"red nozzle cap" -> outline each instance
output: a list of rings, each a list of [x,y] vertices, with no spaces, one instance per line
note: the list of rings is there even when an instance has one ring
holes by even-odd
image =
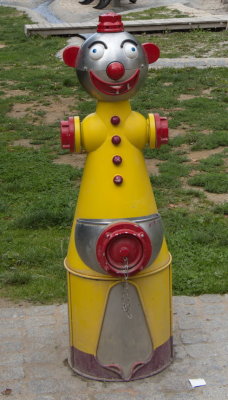
[[[114,276],[124,276],[126,273],[126,262],[127,260],[128,271],[128,275],[131,276],[137,273],[147,266],[148,263],[152,254],[152,245],[149,237],[145,231],[138,225],[127,222],[119,222],[111,225],[102,232],[98,239],[96,249],[97,258],[102,268],[107,272]]]
[[[158,114],[154,114],[156,130],[156,148],[159,148],[161,145],[169,143],[168,142],[168,122],[166,117],[160,117],[160,115]]]
[[[75,148],[75,136],[74,121],[74,117],[70,117],[69,116],[68,121],[61,121],[61,144],[63,149],[67,149],[71,151],[72,152],[74,152]]]
[[[109,12],[111,13],[104,14],[100,16],[99,17],[99,22],[97,28],[97,32],[104,32],[102,33],[109,32],[120,32],[124,31],[124,27],[122,22],[121,20],[121,16],[113,12]]]

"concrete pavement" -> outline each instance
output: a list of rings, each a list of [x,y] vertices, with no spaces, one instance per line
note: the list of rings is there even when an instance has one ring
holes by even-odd
[[[20,307],[20,306],[1,308],[0,340],[0,398],[8,395],[11,400],[191,400],[195,399],[204,400],[226,400],[228,396],[228,367],[227,363],[228,343],[228,295],[203,295],[198,297],[177,296],[173,298],[174,306],[174,330],[175,360],[169,368],[157,375],[146,379],[127,383],[105,383],[89,380],[73,374],[66,361],[68,350],[68,335],[67,308],[66,304],[61,305]],[[206,386],[191,388],[188,378],[203,378],[206,382]]]
[[[198,69],[212,68],[223,67],[228,67],[228,58],[202,58],[188,57],[184,57],[182,58],[177,58],[173,59],[161,58],[154,63],[149,66],[150,69],[172,68],[178,69],[183,68],[190,68],[194,67]]]

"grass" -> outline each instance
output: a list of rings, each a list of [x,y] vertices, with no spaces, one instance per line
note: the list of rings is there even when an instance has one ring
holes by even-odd
[[[153,42],[159,46],[161,51],[161,57],[164,58],[193,57],[227,57],[228,44],[227,35],[227,31],[209,31],[197,29],[187,32],[173,32],[157,33],[153,33],[153,35],[140,35],[140,41],[144,42],[146,41]]]
[[[205,172],[214,172],[215,168],[219,168],[220,171],[224,169],[224,167],[225,163],[223,158],[224,154],[223,153],[221,154],[213,154],[207,158],[200,161],[198,169]]]
[[[188,183],[193,186],[200,186],[204,187],[206,191],[214,193],[227,193],[228,191],[228,177],[226,173],[216,173],[212,172],[210,173],[198,174],[188,180]]]
[[[181,18],[188,17],[189,15],[183,13],[176,9],[173,10],[166,7],[154,7],[156,8],[151,8],[146,10],[133,12],[125,14],[123,14],[122,19],[125,20],[132,20],[132,19],[136,20],[154,19],[175,18]]]
[[[218,216],[214,217],[205,211],[201,213],[197,211],[193,213],[189,213],[186,209],[176,209],[178,210],[166,211],[164,215],[169,247],[179,249],[174,254],[173,262],[174,266],[174,278],[173,285],[175,294],[193,295],[199,295],[203,293],[227,293],[227,264],[224,265],[227,254],[227,228],[223,222]]]
[[[223,131],[216,131],[211,133],[207,135],[202,135],[198,132],[194,130],[188,133],[183,135],[182,137],[178,137],[172,140],[171,145],[176,146],[184,144],[188,144],[190,145],[192,150],[198,150],[205,149],[209,150],[217,148],[220,146],[226,146],[228,145],[228,141],[227,134],[225,129],[221,130]],[[223,116],[221,116],[223,121],[222,123],[223,125],[224,120]],[[215,120],[213,124],[215,127]],[[209,126],[206,122],[204,123],[208,126]]]
[[[86,95],[78,84],[73,71],[63,65],[54,55],[67,43],[64,38],[24,37],[23,25],[30,22],[27,17],[11,8],[0,7],[0,20],[1,46],[0,109],[1,120],[0,131],[0,174],[1,190],[0,205],[1,231],[0,254],[0,296],[37,302],[49,303],[66,301],[66,279],[63,262],[67,249],[73,216],[82,174],[82,169],[52,162],[67,152],[60,149],[59,130],[59,120],[69,115],[80,115],[81,119],[94,110],[95,102]],[[171,139],[169,144],[156,150],[144,149],[146,159],[155,159],[158,164],[159,174],[150,175],[157,203],[163,218],[169,247],[173,257],[174,294],[197,295],[203,293],[227,293],[227,202],[217,204],[207,199],[207,191],[219,195],[227,192],[226,168],[227,164],[227,101],[225,84],[228,74],[225,68],[199,70],[193,69],[179,70],[151,70],[144,88],[132,100],[132,108],[146,115],[150,112],[157,112],[168,117],[171,129],[185,131]],[[193,32],[183,34],[156,36],[156,40],[176,40],[183,44],[178,51],[180,56],[184,43],[192,42]],[[218,154],[209,154],[196,162],[190,160],[195,151],[212,151],[221,150]],[[56,107],[56,114],[52,122],[46,122],[46,118],[53,110],[53,103]],[[223,40],[223,32],[217,32],[214,47]],[[61,107],[57,109],[58,99],[62,100]],[[20,145],[20,140],[25,140],[26,145]],[[213,33],[206,32],[205,39]],[[196,32],[202,40],[202,32]]]

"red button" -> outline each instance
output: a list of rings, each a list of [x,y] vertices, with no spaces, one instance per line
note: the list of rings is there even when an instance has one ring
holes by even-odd
[[[117,175],[113,178],[113,182],[117,185],[118,185],[122,184],[123,180],[123,177],[119,175]]]
[[[122,157],[118,155],[115,155],[112,160],[115,165],[120,165],[122,162]]]
[[[120,144],[121,140],[121,137],[117,135],[116,135],[112,137],[112,142],[115,146],[116,145]]]
[[[120,118],[117,116],[113,116],[111,119],[111,123],[114,125],[118,125],[120,122]]]

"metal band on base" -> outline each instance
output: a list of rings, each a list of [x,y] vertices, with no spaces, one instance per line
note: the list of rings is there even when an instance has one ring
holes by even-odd
[[[94,355],[85,353],[77,349],[72,346],[70,350],[70,357],[68,361],[71,368],[78,374],[87,378],[96,380],[105,381],[111,381],[115,382],[120,381],[129,381],[134,380],[141,379],[157,374],[170,365],[173,360],[173,353],[172,336],[171,338],[166,342],[154,350],[151,359],[147,362],[143,364],[137,364],[133,367],[131,375],[129,379],[124,379],[121,374],[121,369],[116,365],[106,367],[100,364]]]
[[[72,275],[82,278],[86,279],[90,279],[102,281],[120,281],[120,278],[114,277],[110,275],[102,275],[104,276],[98,275],[94,275],[82,273],[80,271],[71,269],[68,263],[66,258],[64,261],[64,266],[67,272]],[[156,274],[169,267],[172,261],[172,257],[170,253],[168,253],[169,258],[167,262],[163,265],[152,271],[141,272],[141,273],[136,276],[131,277],[131,280],[135,279],[144,278],[148,276]]]

